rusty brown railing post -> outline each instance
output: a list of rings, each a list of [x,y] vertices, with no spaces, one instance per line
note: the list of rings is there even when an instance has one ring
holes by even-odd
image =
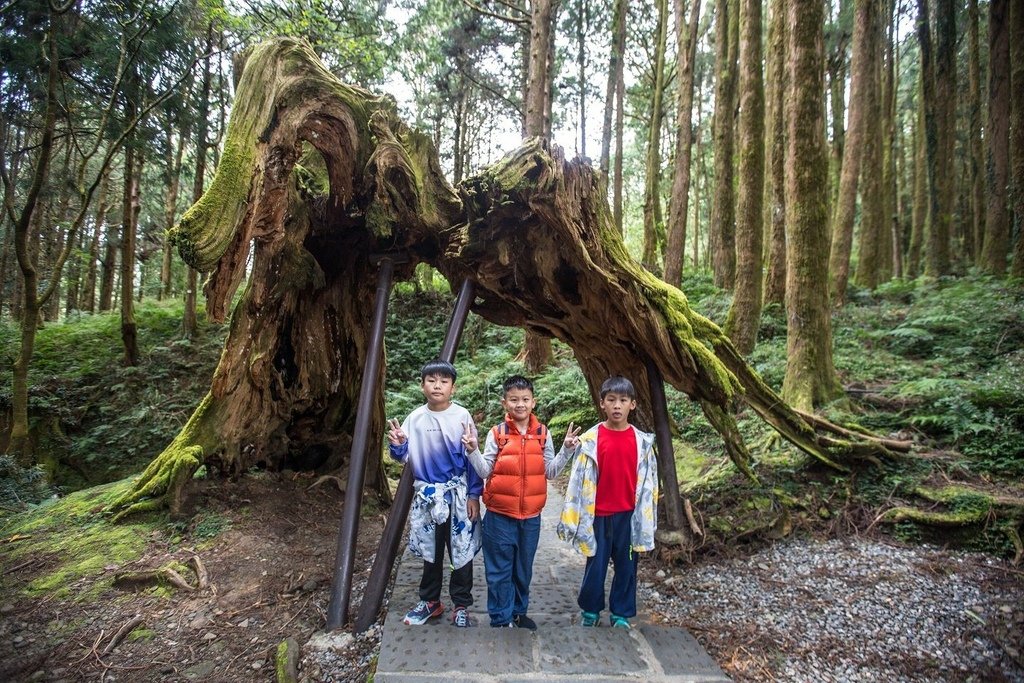
[[[403,470],[367,584],[354,624],[354,632],[363,632],[376,621],[397,555],[398,548],[411,505],[412,493],[412,467],[406,466]],[[466,278],[462,283],[449,323],[439,358],[448,362],[454,362],[455,355],[475,292],[475,283]]]
[[[349,465],[349,470],[341,523],[338,534],[336,556],[330,601],[327,612],[327,629],[332,630],[340,627],[347,622],[353,572],[368,448],[370,441],[370,425],[382,353],[387,306],[391,288],[395,262],[392,257],[386,255],[380,258],[374,312],[369,341],[358,401]]]
[[[646,372],[650,389],[653,417],[655,421],[655,432],[658,451],[658,468],[662,483],[661,489],[665,504],[666,527],[671,530],[684,530],[685,521],[675,465],[674,451],[667,408],[667,403],[663,378],[658,367],[650,357],[645,357]]]

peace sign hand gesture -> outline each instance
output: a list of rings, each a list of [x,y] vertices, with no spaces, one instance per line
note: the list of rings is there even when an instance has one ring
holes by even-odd
[[[576,427],[573,422],[570,422],[568,426],[566,435],[563,442],[563,447],[568,451],[572,451],[576,449],[580,442],[579,437],[583,427]]]
[[[403,430],[402,430],[400,422],[396,419],[393,418],[388,420],[388,428],[387,437],[391,445],[399,446],[403,444],[407,441],[407,437]]]
[[[475,452],[478,448],[478,439],[476,434],[471,425],[462,422],[463,432],[461,439],[467,454]]]

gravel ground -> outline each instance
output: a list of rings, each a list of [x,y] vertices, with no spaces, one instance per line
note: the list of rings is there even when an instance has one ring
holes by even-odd
[[[698,562],[697,566],[663,569],[648,565],[640,590],[643,606],[658,620],[687,627],[734,680],[815,683],[858,681],[913,682],[956,681],[1024,681],[1024,573],[1006,562],[983,555],[950,552],[928,547],[899,547],[863,538],[824,541],[800,540],[784,542],[743,557]]]

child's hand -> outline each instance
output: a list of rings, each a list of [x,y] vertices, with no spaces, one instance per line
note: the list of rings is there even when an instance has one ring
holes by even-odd
[[[465,448],[467,454],[475,452],[478,448],[478,439],[471,426],[465,423],[462,423],[463,429],[462,442]]]
[[[391,445],[399,446],[403,444],[407,441],[407,437],[401,427],[401,425],[397,419],[392,418],[388,422],[389,429],[387,435],[388,439]]]
[[[570,422],[568,426],[567,433],[563,442],[563,446],[568,452],[576,449],[580,442],[578,437],[582,430],[582,427],[575,427],[573,422]]]

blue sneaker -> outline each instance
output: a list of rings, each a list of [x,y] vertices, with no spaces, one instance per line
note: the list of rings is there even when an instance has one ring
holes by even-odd
[[[610,626],[615,627],[626,629],[632,629],[628,618],[613,614],[610,617]]]
[[[444,605],[439,601],[421,601],[405,615],[403,622],[408,625],[422,625],[432,618],[438,617],[442,615],[444,611]]]
[[[595,627],[599,625],[600,619],[600,613],[591,613],[593,612],[581,611],[581,625],[585,627]]]

